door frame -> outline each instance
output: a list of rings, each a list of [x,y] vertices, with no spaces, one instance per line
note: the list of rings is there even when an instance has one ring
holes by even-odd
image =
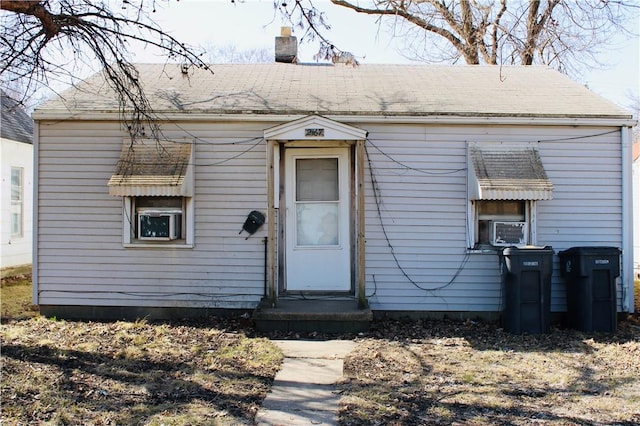
[[[291,292],[354,293],[353,255],[354,249],[353,216],[354,209],[353,196],[353,178],[352,147],[344,143],[335,143],[321,148],[313,147],[302,148],[298,146],[292,147],[285,144],[284,154],[282,158],[285,176],[282,194],[284,208],[280,210],[279,223],[282,223],[279,250],[279,264],[284,265],[283,272],[279,278],[279,293]],[[319,158],[338,158],[339,195],[339,233],[340,237],[338,246],[316,246],[298,247],[296,241],[296,216],[295,203],[296,183],[295,168],[297,159],[315,159]],[[336,274],[335,279],[323,279],[316,281],[318,288],[308,287],[301,285],[307,278],[295,282],[290,282],[292,275],[303,275],[300,270],[295,267],[291,260],[304,261],[309,256],[313,258],[320,258],[325,255],[327,261],[335,262],[333,270]],[[325,268],[317,270],[315,276],[324,274]],[[324,289],[318,281],[325,281]],[[296,284],[300,288],[293,288]],[[326,271],[330,275],[332,271]]]
[[[270,306],[275,307],[278,300],[280,276],[283,271],[275,255],[280,251],[278,242],[282,237],[277,226],[282,224],[281,212],[284,206],[283,187],[280,181],[285,147],[312,147],[353,146],[352,172],[352,224],[351,233],[353,265],[352,274],[352,283],[355,283],[355,294],[359,307],[364,308],[368,306],[365,293],[365,239],[364,184],[365,143],[367,131],[317,115],[311,115],[264,130],[267,148],[267,200],[268,204],[267,221],[267,290],[266,298]]]

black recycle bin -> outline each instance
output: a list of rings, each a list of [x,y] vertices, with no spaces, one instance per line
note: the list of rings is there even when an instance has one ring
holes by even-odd
[[[510,333],[519,334],[525,333],[536,334],[548,332],[550,327],[550,306],[552,265],[554,250],[549,246],[544,247],[508,247],[499,252],[502,282],[505,298],[505,305],[502,317],[503,328]]]
[[[605,332],[615,332],[617,327],[617,302],[616,279],[620,274],[620,249],[613,247],[574,247],[559,253],[561,273],[566,285],[567,293],[567,320],[569,327],[586,332],[600,331]]]

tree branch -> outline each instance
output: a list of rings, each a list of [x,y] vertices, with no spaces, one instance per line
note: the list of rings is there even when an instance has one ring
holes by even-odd
[[[500,27],[500,22],[503,16],[507,10],[506,0],[501,0],[500,9],[494,20],[492,27],[491,37],[491,41],[492,53],[490,58],[489,63],[493,64],[497,64],[498,52],[499,48],[498,41],[498,31]]]
[[[521,61],[522,65],[532,65],[533,63],[535,47],[536,47],[539,35],[550,17],[554,9],[561,0],[549,0],[547,7],[542,14],[539,13],[540,5],[540,0],[530,0],[527,21],[527,33],[522,53],[522,57]]]
[[[429,32],[439,35],[447,40],[460,52],[464,52],[464,45],[461,39],[451,32],[445,29],[431,24],[425,20],[414,14],[409,13],[404,2],[401,2],[400,6],[391,5],[391,2],[387,3],[392,8],[388,9],[374,9],[364,8],[344,0],[331,0],[332,4],[351,9],[359,13],[363,13],[372,15],[387,16],[398,16],[415,25]]]
[[[157,124],[156,117],[138,78],[137,69],[128,59],[128,41],[134,41],[158,48],[166,53],[169,60],[180,60],[187,64],[209,70],[208,65],[201,60],[199,55],[160,28],[146,13],[147,7],[155,7],[155,0],[150,3],[144,0],[126,0],[126,4],[133,9],[134,18],[112,12],[101,3],[84,0],[58,0],[55,4],[52,0],[26,1],[3,0],[0,4],[1,9],[15,14],[13,20],[7,19],[8,27],[4,28],[0,53],[0,69],[4,79],[27,79],[28,88],[35,81],[42,83],[47,80],[49,75],[58,75],[62,72],[72,76],[72,71],[59,68],[45,58],[47,52],[64,57],[71,55],[71,62],[76,64],[95,60],[103,71],[107,82],[117,95],[124,123],[132,136],[138,136],[146,128],[154,134]],[[53,3],[60,7],[58,13],[52,12]]]
[[[47,40],[53,38],[61,30],[55,19],[53,14],[51,14],[39,0],[28,0],[24,1],[14,0],[3,0],[0,4],[0,9],[6,10],[6,11],[33,16],[38,19],[41,23]]]

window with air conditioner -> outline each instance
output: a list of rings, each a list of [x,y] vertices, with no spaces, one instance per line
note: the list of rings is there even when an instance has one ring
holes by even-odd
[[[193,242],[193,210],[191,197],[172,197],[149,196],[145,197],[124,197],[125,223],[124,242],[126,246],[147,245],[158,245],[191,246]]]
[[[553,184],[546,173],[538,142],[499,142],[483,141],[467,143],[467,185],[468,194],[467,227],[468,247],[472,250],[495,250],[502,247],[532,245],[536,245],[536,211],[538,201],[552,200]]]
[[[182,237],[182,210],[164,209],[138,209],[137,214],[137,237],[139,240],[162,241],[175,240]]]
[[[170,246],[178,248],[193,247],[194,241],[194,142],[189,139],[135,139],[123,138],[120,157],[115,165],[115,170],[107,184],[110,195],[122,197],[123,207],[123,243],[125,247],[149,247]]]
[[[522,246],[531,244],[531,219],[534,201],[514,200],[477,200],[472,202],[474,220],[473,225],[474,248],[478,249],[485,248],[513,246]]]
[[[490,244],[494,246],[519,246],[526,245],[527,241],[527,223],[519,221],[492,221],[491,226],[491,233]]]

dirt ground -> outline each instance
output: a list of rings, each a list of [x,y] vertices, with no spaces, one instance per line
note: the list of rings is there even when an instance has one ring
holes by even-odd
[[[619,322],[617,333],[585,333],[553,327],[549,334],[535,335],[515,335],[507,333],[493,323],[442,321],[387,321],[374,324],[369,334],[358,338],[357,348],[345,360],[345,378],[341,390],[340,423],[344,425],[431,425],[438,424],[479,425],[640,425],[640,282],[636,281],[635,293],[636,313]]]
[[[282,361],[282,352],[266,338],[246,337],[242,324],[234,322],[199,323],[95,322],[70,322],[39,317],[5,323],[0,326],[0,342],[2,346],[2,372],[0,380],[0,396],[2,400],[0,424],[5,425],[227,425],[250,424],[267,393]]]
[[[247,320],[213,318],[197,322],[149,323],[145,321],[129,322],[69,322],[38,317],[28,301],[29,283],[3,280],[0,334],[2,369],[0,380],[0,425],[54,424],[115,424],[174,425],[251,424],[282,360],[282,354],[268,338],[349,339],[357,341],[357,347],[345,360],[345,375],[340,387],[340,425],[430,425],[435,424],[498,425],[633,425],[640,424],[640,314],[619,323],[617,333],[585,333],[557,328],[543,335],[512,335],[493,323],[466,321],[375,321],[370,332],[344,336],[276,334],[268,336],[258,335]],[[21,294],[10,311],[6,294]],[[638,285],[635,304],[640,307],[640,289]]]
[[[640,424],[640,322],[623,322],[615,334],[594,333],[586,334],[569,330],[554,329],[548,334],[533,336],[519,336],[506,333],[492,324],[473,322],[426,321],[377,323],[368,337],[360,339],[357,348],[345,361],[345,380],[342,386],[341,425],[411,425],[424,424],[525,425],[534,424],[579,425],[604,424],[629,425]]]

